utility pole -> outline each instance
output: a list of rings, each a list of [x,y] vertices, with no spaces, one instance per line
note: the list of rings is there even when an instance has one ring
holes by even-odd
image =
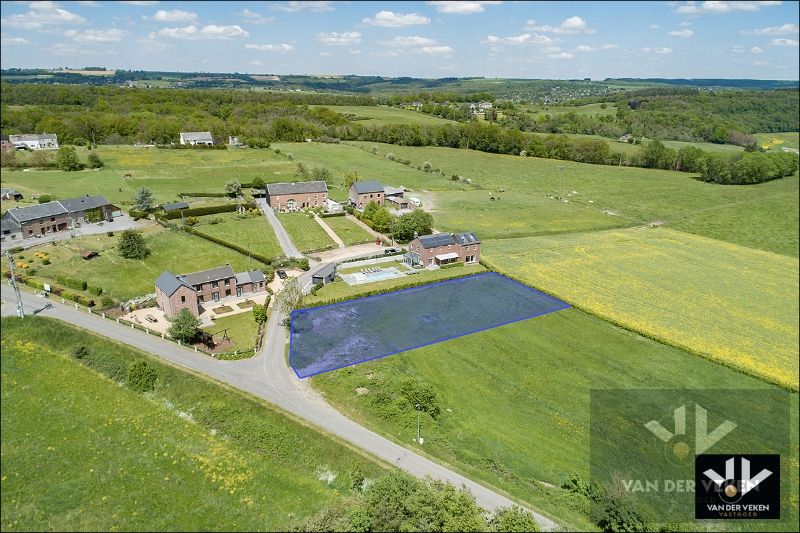
[[[12,255],[10,251],[6,251],[6,255],[8,260],[9,265],[10,277],[10,283],[14,291],[16,299],[17,305],[17,316],[20,318],[24,318],[24,312],[22,300],[15,274],[14,265],[14,260]]]

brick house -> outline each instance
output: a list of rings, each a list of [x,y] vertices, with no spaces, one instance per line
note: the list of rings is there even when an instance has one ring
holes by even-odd
[[[112,204],[103,196],[85,196],[18,208],[11,208],[2,216],[2,220],[8,225],[15,225],[19,227],[23,238],[27,238],[39,235],[68,230],[78,224],[95,220],[102,220],[111,221],[122,214],[121,210]]]
[[[327,184],[323,181],[312,181],[308,182],[284,183],[274,183],[266,185],[265,196],[268,205],[273,209],[293,211],[309,207],[324,207],[328,198],[328,191]]]
[[[383,205],[385,194],[384,188],[380,182],[376,181],[357,181],[351,185],[349,192],[349,199],[352,206],[358,209],[363,209],[370,201],[374,201],[379,205]]]
[[[15,149],[14,145],[10,142],[10,139],[8,135],[0,135],[0,149],[5,150],[13,150]]]
[[[157,302],[159,307],[167,316],[171,317],[185,307],[196,316],[201,313],[201,305],[206,302],[217,302],[224,298],[233,296],[240,297],[248,294],[264,292],[267,288],[267,282],[264,273],[258,270],[236,273],[229,264],[224,266],[206,270],[177,276],[167,271],[163,272],[156,280],[155,285]],[[187,288],[191,293],[190,297],[181,287]]]
[[[179,277],[165,270],[155,281],[157,306],[165,313],[166,317],[170,319],[175,317],[182,309],[187,309],[193,316],[199,316],[199,308],[197,294],[191,286]]]
[[[426,267],[439,266],[456,262],[461,262],[467,264],[477,263],[480,259],[480,241],[475,233],[441,233],[431,235],[415,237],[408,245],[408,251],[404,258],[404,262],[410,265],[422,265]]]

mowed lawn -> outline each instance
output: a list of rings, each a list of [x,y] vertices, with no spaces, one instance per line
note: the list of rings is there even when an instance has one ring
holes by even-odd
[[[102,169],[73,172],[32,170],[28,172],[1,170],[0,179],[4,187],[13,187],[27,196],[46,193],[59,198],[65,198],[90,194],[103,194],[111,201],[123,207],[130,205],[137,190],[142,186],[151,187],[156,203],[176,201],[180,192],[224,192],[224,185],[233,178],[246,183],[259,176],[267,183],[291,180],[294,175],[297,164],[268,149],[189,150],[120,146],[99,146],[95,151],[105,164]],[[79,147],[79,155],[84,162],[88,151]],[[130,178],[123,177],[128,173],[132,174]]]
[[[504,190],[505,197],[524,194],[555,195],[562,189],[568,201],[600,212],[607,211],[637,223],[664,222],[677,229],[742,245],[797,257],[800,251],[798,236],[800,232],[800,191],[798,175],[755,185],[741,186],[721,185],[701,182],[688,173],[649,169],[595,165],[547,159],[529,158],[439,147],[408,147],[363,142],[354,144],[379,147],[377,159],[390,151],[417,164],[428,161],[445,171],[446,175],[458,174],[471,179],[474,185],[493,192]],[[496,224],[501,227],[509,222],[502,209],[496,209]]]
[[[798,259],[764,252],[664,228],[632,228],[600,232],[490,241],[484,243],[483,258],[504,273],[618,324],[696,353],[722,364],[737,368],[794,391],[798,391],[798,297]]]
[[[573,474],[589,480],[590,418],[590,391],[600,389],[776,389],[760,380],[624,330],[577,309],[568,309],[314,377],[311,382],[329,401],[346,414],[407,447],[420,450],[472,478],[506,491],[520,500],[566,521],[568,530],[590,530],[589,502],[557,488]],[[414,445],[417,431],[417,413],[413,406],[402,403],[404,385],[411,379],[430,385],[436,394],[441,412],[436,419],[422,412],[421,424],[422,446]],[[797,521],[798,503],[794,495],[781,493],[788,518],[781,524],[760,522],[756,525],[726,523],[725,528],[761,528],[790,530]],[[792,394],[792,421],[776,420],[771,423],[777,432],[798,427],[797,394]],[[782,486],[798,486],[797,468],[786,469]],[[797,465],[797,436],[792,439],[792,458],[786,463]]]
[[[305,213],[279,213],[276,215],[294,244],[301,252],[309,252],[332,248],[336,246],[334,242],[321,226],[312,218]]]
[[[369,242],[375,238],[360,226],[351,220],[345,217],[329,217],[322,219],[342,240],[347,246]]]
[[[2,527],[3,531],[174,530],[284,530],[348,493],[349,470],[356,467],[369,477],[383,469],[348,448],[271,409],[266,404],[151,359],[137,351],[49,318],[2,319],[2,478]],[[68,354],[78,342],[87,346],[91,354],[106,353],[106,371],[120,365],[123,373],[129,361],[148,359],[159,375],[154,392],[141,395],[72,359]],[[324,476],[328,471],[336,478],[330,483]]]
[[[336,112],[357,117],[356,122],[365,125],[379,126],[397,124],[441,125],[442,124],[455,124],[455,121],[442,118],[411,110],[386,106],[340,106],[334,105],[328,106],[316,105],[310,107],[325,107]]]
[[[231,213],[222,214],[199,217],[199,224],[194,228],[205,234],[219,238],[231,243],[244,247],[252,252],[269,258],[280,257],[283,253],[273,229],[262,213],[253,218]]]
[[[83,237],[46,245],[36,248],[48,254],[51,265],[42,265],[39,260],[34,260],[32,250],[21,253],[37,267],[36,277],[55,283],[58,275],[82,279],[92,285],[102,287],[105,293],[117,299],[126,299],[154,292],[154,280],[166,269],[175,274],[182,274],[230,264],[237,273],[248,269],[248,258],[235,251],[180,230],[171,230],[155,225],[146,228],[144,232],[146,243],[151,252],[147,258],[140,260],[122,258],[116,250],[120,232],[111,237],[104,234]],[[79,255],[84,249],[99,252],[99,257],[86,261]],[[262,265],[253,260],[250,265],[253,269]]]
[[[240,313],[226,317],[214,318],[214,325],[205,328],[205,331],[214,336],[214,340],[218,342],[223,339],[223,331],[227,330],[227,335],[234,344],[229,351],[239,351],[250,350],[251,352],[255,345],[255,339],[258,328],[251,309]],[[263,304],[263,297],[257,299],[256,303]]]

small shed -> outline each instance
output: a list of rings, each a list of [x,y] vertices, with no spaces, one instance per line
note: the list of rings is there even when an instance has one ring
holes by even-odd
[[[331,263],[324,266],[312,275],[312,283],[315,284],[321,283],[325,284],[334,281],[336,275],[337,263]]]

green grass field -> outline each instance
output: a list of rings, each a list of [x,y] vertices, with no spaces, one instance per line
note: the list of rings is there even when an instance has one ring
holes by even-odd
[[[378,126],[400,124],[436,125],[447,124],[454,124],[457,122],[415,111],[385,106],[334,106],[311,106],[314,107],[326,107],[331,110],[343,114],[354,115],[359,118],[355,121],[365,125]]]
[[[117,299],[126,299],[154,292],[154,280],[166,269],[177,275],[220,266],[230,263],[236,272],[247,270],[248,260],[246,256],[217,244],[179,230],[169,230],[154,225],[145,229],[145,240],[152,253],[144,260],[123,259],[116,250],[119,233],[110,238],[104,234],[83,237],[37,247],[37,249],[48,254],[51,264],[45,266],[28,251],[16,254],[16,258],[22,255],[37,268],[36,277],[53,282],[60,275],[82,279],[93,285],[102,287],[106,293]],[[97,251],[100,256],[88,261],[81,258],[80,253],[83,249]],[[252,260],[251,267],[256,268],[261,264]]]
[[[295,246],[302,252],[318,251],[323,249],[332,248],[336,246],[334,242],[321,226],[315,220],[304,213],[280,213],[276,215],[288,234]]]
[[[374,240],[373,236],[354,222],[344,217],[330,217],[322,219],[342,240],[347,246],[369,242]]]
[[[483,244],[483,259],[503,272],[615,323],[702,355],[714,361],[739,369],[795,391],[799,389],[798,334],[799,267],[797,259],[759,251],[664,228],[634,228],[622,230],[492,241]]]
[[[641,224],[659,220],[674,228],[717,239],[797,257],[799,250],[800,204],[798,190],[798,175],[757,185],[741,186],[717,185],[696,180],[686,173],[638,168],[603,166],[545,159],[528,158],[438,147],[407,147],[369,143],[356,143],[366,147],[379,146],[379,156],[391,151],[418,164],[427,160],[449,174],[459,174],[472,179],[472,184],[492,193],[504,189],[501,202],[514,195],[528,195],[532,200],[547,194],[558,195],[562,179],[564,195],[571,194],[566,205],[576,204],[598,212],[609,211],[632,223]],[[509,219],[501,207],[488,208],[495,214],[484,223],[500,228],[508,225]],[[455,210],[446,213],[437,206],[434,211],[435,221],[468,216]],[[454,208],[458,206],[448,195],[442,195]],[[534,225],[529,234],[540,230]]]
[[[313,377],[311,383],[344,413],[403,445],[421,451],[475,479],[503,489],[515,497],[566,521],[570,530],[589,530],[589,504],[539,482],[558,486],[573,473],[589,479],[589,393],[595,389],[727,388],[754,389],[769,387],[764,382],[621,329],[577,309],[569,309]],[[442,412],[436,420],[423,413],[421,433],[425,440],[422,446],[413,445],[417,429],[417,414],[413,407],[402,408],[401,389],[411,377],[433,386]],[[779,525],[762,523],[752,528],[790,529],[798,514],[796,492],[783,498],[794,519]],[[783,486],[797,487],[797,468],[790,468]],[[797,394],[792,394],[792,427],[797,428]],[[797,464],[797,435],[793,436],[791,465]],[[785,420],[773,422],[775,429],[784,429]]]
[[[758,144],[767,151],[783,151],[784,148],[793,149],[796,154],[799,147],[800,149],[800,133],[796,132],[784,132],[782,133],[759,133],[755,134]]]
[[[90,194],[103,194],[110,200],[122,206],[129,205],[138,189],[143,186],[151,187],[157,203],[176,201],[180,192],[224,192],[224,185],[232,178],[246,183],[259,176],[266,182],[279,182],[293,179],[297,164],[267,149],[192,150],[178,150],[123,146],[100,146],[95,150],[106,165],[102,169],[66,173],[58,170],[24,172],[20,170],[10,171],[2,169],[0,179],[4,187],[13,187],[27,196],[46,193],[61,198],[65,198]],[[84,161],[87,153],[85,148],[78,148],[79,155]],[[131,178],[123,178],[126,173],[132,174]]]
[[[250,250],[254,253],[273,258],[284,254],[272,228],[266,219],[262,214],[256,217],[244,218],[238,214],[228,213],[215,215],[210,215],[198,218],[199,222],[195,229],[204,233],[238,245]],[[214,220],[222,220],[217,223],[210,223]]]
[[[350,492],[350,472],[356,468],[369,478],[383,471],[376,463],[250,397],[152,359],[142,353],[54,320],[33,316],[23,320],[2,318],[2,442],[1,485],[2,509],[0,519],[3,531],[88,530],[285,530]],[[146,359],[157,370],[156,390],[143,396],[118,383],[124,376],[111,379],[68,356],[78,342],[87,346],[91,354],[106,354],[101,373],[125,372],[129,361]]]
[[[315,304],[338,298],[349,296],[356,296],[367,291],[392,288],[409,283],[432,282],[466,274],[483,272],[487,270],[480,264],[475,264],[462,267],[433,270],[420,270],[417,274],[381,281],[351,286],[338,278],[333,282],[328,284],[318,290],[316,296],[308,294],[302,301],[306,304]],[[352,271],[347,268],[347,263],[342,263],[345,272]],[[355,268],[356,272],[365,267]],[[394,266],[391,262],[388,266]]]
[[[566,106],[548,105],[528,104],[521,106],[523,110],[537,116],[547,114],[552,116],[565,114],[571,112],[580,115],[615,115],[617,111],[617,106],[609,103],[595,103],[579,106]]]
[[[334,175],[334,187],[329,186],[331,197],[336,200],[347,200],[347,191],[343,186],[345,173],[356,170],[360,180],[379,180],[385,185],[397,186],[401,185],[413,190],[465,190],[468,186],[454,182],[447,178],[426,173],[411,166],[406,166],[383,158],[386,153],[391,152],[400,155],[401,150],[395,150],[393,145],[379,145],[372,143],[360,143],[369,150],[373,146],[380,146],[380,156],[376,156],[366,151],[344,144],[304,143],[276,143],[273,145],[284,153],[292,154],[295,160],[302,161],[311,166],[321,165],[330,169]],[[421,166],[424,160],[413,162]],[[404,147],[395,146],[400,149]]]
[[[222,331],[227,329],[227,334],[234,345],[226,351],[238,350],[239,351],[250,350],[251,352],[255,345],[255,337],[258,329],[252,311],[249,310],[238,314],[214,319],[214,325],[204,329],[205,331],[213,335],[216,342],[222,339]],[[255,302],[263,304],[263,298],[260,298]]]

